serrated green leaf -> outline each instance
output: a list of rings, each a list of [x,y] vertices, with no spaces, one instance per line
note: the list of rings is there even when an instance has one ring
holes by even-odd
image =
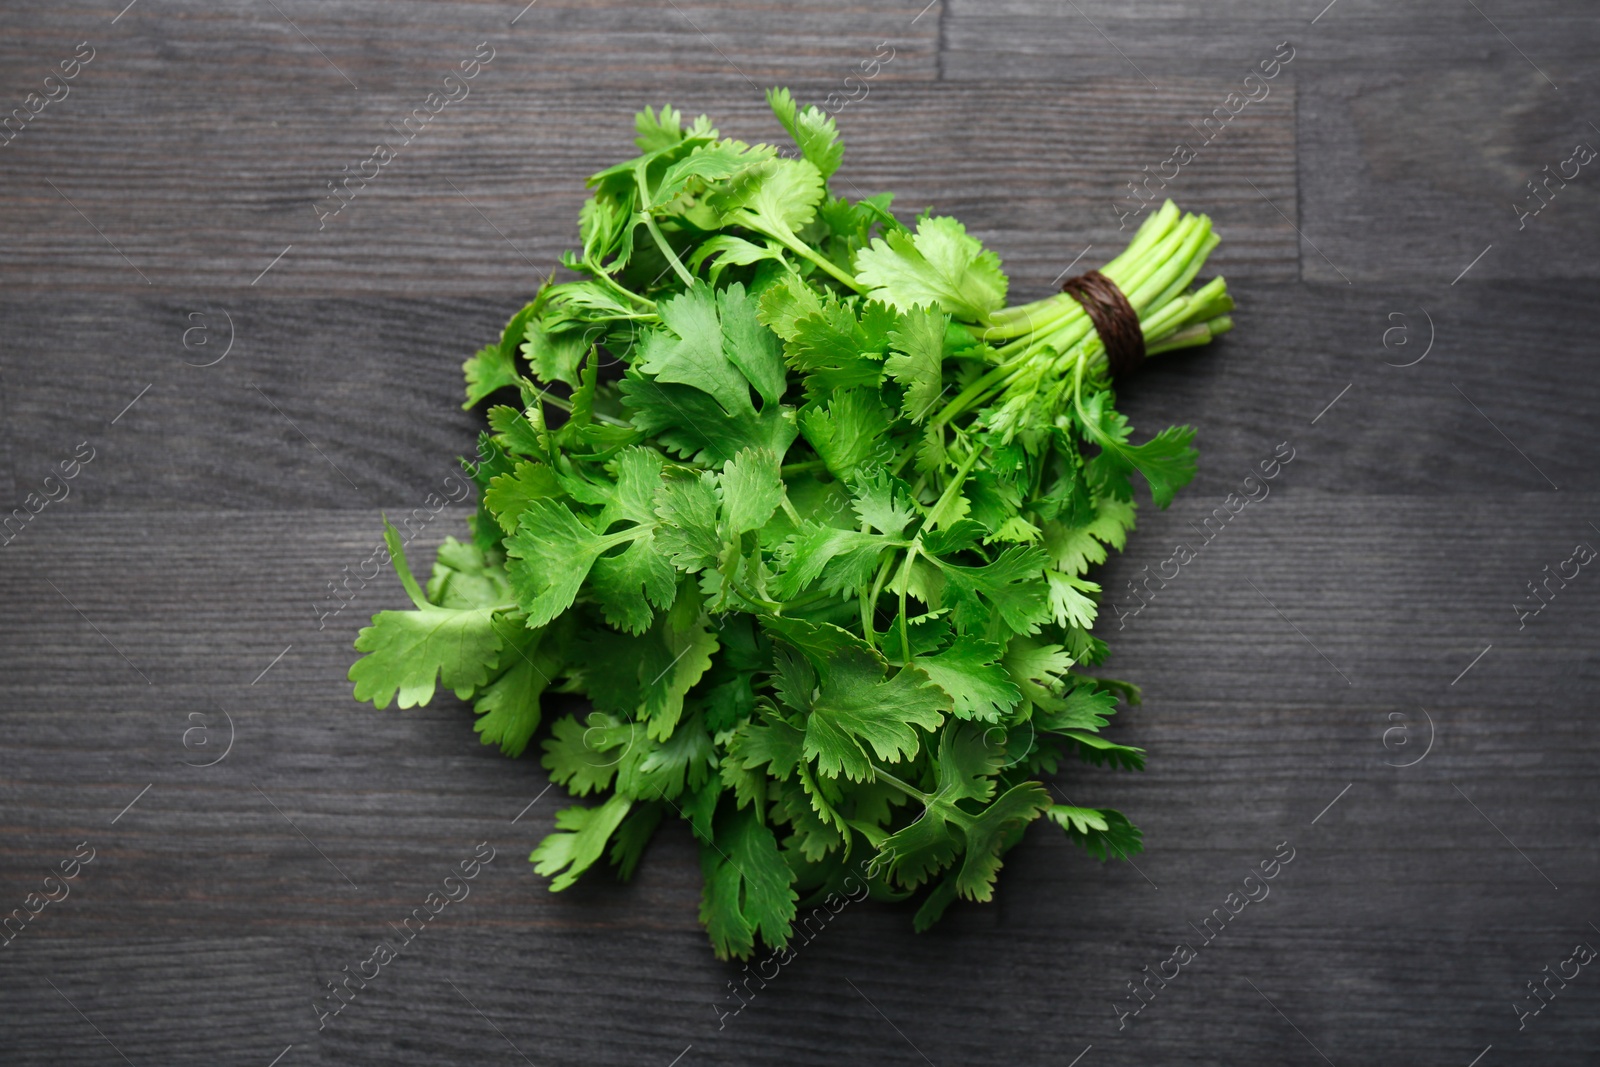
[[[860,781],[871,778],[873,758],[892,764],[914,757],[922,745],[918,730],[935,731],[952,705],[950,697],[931,683],[927,673],[914,666],[904,667],[886,681],[882,660],[864,652],[853,650],[830,661],[823,671],[819,692],[809,711],[803,749],[804,759],[814,760],[820,774]]]
[[[458,610],[430,607],[409,611],[383,611],[375,615],[371,625],[360,630],[354,648],[366,654],[352,665],[348,674],[357,700],[372,702],[376,708],[384,709],[397,697],[401,709],[430,703],[438,682],[464,699],[487,681],[502,642],[493,622],[494,608]]]
[[[478,716],[474,728],[483,744],[496,744],[505,755],[515,757],[522,755],[541,721],[541,695],[554,681],[564,664],[564,650],[550,629],[533,630],[501,620],[498,624],[505,643],[500,651],[497,663],[498,676],[476,692],[474,709]]]
[[[544,464],[527,461],[517,461],[512,471],[492,478],[482,501],[505,533],[514,533],[524,511],[536,500],[556,499],[563,493],[553,472]]]
[[[885,361],[885,370],[905,390],[901,414],[913,423],[920,423],[933,413],[942,395],[942,356],[946,318],[936,307],[905,307],[901,323],[890,335],[893,351]]]
[[[972,636],[960,636],[947,648],[936,654],[915,657],[912,662],[926,673],[953,700],[953,714],[958,718],[997,723],[1015,709],[1021,698],[1021,692],[1000,663],[1001,653],[999,646]]]
[[[767,448],[781,460],[798,433],[791,409],[775,405],[763,409],[759,414],[752,409],[729,415],[711,395],[690,386],[660,383],[631,373],[621,384],[623,402],[632,409],[635,428],[654,437],[663,448],[701,464],[721,466],[746,448]]]
[[[844,145],[839,139],[834,119],[812,104],[799,110],[788,89],[776,88],[767,90],[767,100],[773,112],[800,150],[803,157],[814,165],[825,180],[836,172],[842,160]]]
[[[617,793],[597,808],[571,807],[558,812],[556,819],[557,831],[545,837],[529,856],[538,874],[554,877],[550,887],[552,891],[561,891],[572,885],[582,873],[600,859],[610,838],[634,803],[630,798]]]
[[[745,958],[752,952],[757,934],[769,948],[786,946],[798,896],[791,887],[795,876],[781,855],[775,836],[751,811],[736,811],[717,820],[714,843],[701,848],[704,882],[700,915],[718,958]]]
[[[1088,852],[1104,862],[1113,857],[1126,860],[1132,854],[1143,852],[1142,833],[1119,812],[1111,809],[1090,809],[1054,804],[1044,813]]]
[[[1007,280],[994,253],[983,249],[978,241],[968,236],[962,223],[949,217],[920,218],[914,235],[898,230],[873,240],[870,247],[857,253],[857,280],[870,287],[872,295],[904,311],[929,304],[940,306],[960,321],[979,323],[1005,303]]]

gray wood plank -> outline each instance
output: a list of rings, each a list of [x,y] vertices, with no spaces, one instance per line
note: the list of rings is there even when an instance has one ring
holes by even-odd
[[[1226,0],[1203,5],[1174,2],[1128,4],[1107,0],[947,0],[943,73],[950,79],[982,80],[1002,68],[1011,76],[1037,78],[1087,74],[1121,76],[1137,69],[1160,85],[1173,78],[1204,76],[1215,79],[1221,96],[1285,40],[1296,50],[1290,71],[1320,63],[1372,73],[1400,68],[1437,70],[1438,65],[1533,69],[1535,63],[1559,85],[1592,78],[1588,51],[1594,28],[1592,12],[1569,0],[1530,0],[1467,5],[1440,0],[1394,5],[1372,0],[1308,0],[1289,4],[1267,0]]]
[[[1302,81],[1300,113],[1302,263],[1305,277],[1325,281],[1390,279],[1405,284],[1449,285],[1526,279],[1593,278],[1597,270],[1593,247],[1600,234],[1600,181],[1595,181],[1595,161],[1580,169],[1575,150],[1580,143],[1600,152],[1600,135],[1590,123],[1596,97],[1593,87],[1568,81],[1558,93],[1527,65],[1501,63],[1491,78],[1465,67],[1398,69],[1383,73],[1335,69]],[[1536,194],[1527,183],[1546,181]]]
[[[328,182],[354,172],[410,105],[413,95],[299,93],[290,124],[253,106],[254,96],[222,86],[207,92],[165,87],[129,95],[109,83],[66,98],[74,106],[23,150],[0,155],[0,177],[14,192],[0,208],[0,228],[13,235],[0,252],[0,275],[31,288],[157,286],[184,296],[244,291],[320,295],[357,292],[433,296],[531,290],[575,239],[584,178],[629,152],[633,115],[642,105],[665,103],[717,116],[724,132],[757,141],[782,136],[759,93],[745,83],[678,79],[633,82],[601,92],[570,87],[533,89],[481,75],[481,89],[443,113],[339,214],[323,223],[313,208]],[[849,149],[837,185],[847,196],[894,190],[905,213],[931,206],[961,218],[1005,257],[1018,282],[1044,287],[1091,241],[1106,249],[1125,241],[1103,183],[1129,163],[1169,146],[1152,117],[1186,115],[1194,88],[1153,89],[1137,80],[951,88],[885,80],[840,115]],[[1255,136],[1224,166],[1184,188],[1185,204],[1213,215],[1230,236],[1215,262],[1233,273],[1285,279],[1296,274],[1297,240],[1286,218],[1260,212],[1261,194],[1288,206],[1295,201],[1291,102],[1283,93],[1260,105]],[[825,97],[829,82],[795,86],[808,99]],[[99,164],[113,144],[122,158],[115,173]],[[142,136],[125,146],[126,131],[136,124]],[[1238,179],[1245,169],[1260,193]]]
[[[619,70],[652,77],[688,73],[764,81],[808,77],[841,80],[886,39],[895,47],[895,58],[880,78],[932,78],[939,21],[933,13],[918,19],[922,4],[873,4],[852,0],[808,0],[788,4],[762,0],[730,6],[703,1],[626,3],[611,0],[517,3],[476,0],[427,0],[342,2],[215,5],[192,0],[138,4],[118,18],[122,5],[91,6],[16,2],[0,13],[0,54],[29,66],[8,66],[1,84],[21,95],[86,38],[108,58],[92,60],[85,72],[136,94],[170,83],[175,71],[197,81],[225,81],[230,88],[269,92],[279,105],[309,94],[339,95],[401,90],[420,98],[482,40],[494,45],[493,77],[518,84],[606,84]]]
[[[0,951],[0,1043],[6,1063],[677,1063],[1267,1064],[1579,1062],[1600,1039],[1595,985],[1579,977],[1520,1031],[1514,1005],[1592,929],[1600,860],[1593,841],[1597,600],[1585,571],[1524,619],[1528,583],[1600,534],[1592,374],[1594,196],[1583,173],[1519,233],[1509,199],[1593,118],[1594,17],[1577,3],[1177,2],[802,3],[441,2],[238,5],[122,1],[103,8],[25,3],[0,10],[0,83],[15,105],[81,39],[99,50],[71,91],[1,151],[0,486],[14,505],[84,439],[97,457],[1,554],[0,909],[17,906],[80,840],[99,850],[71,890]],[[1086,244],[1085,267],[1118,243],[1113,201],[1286,38],[1297,58],[1171,185],[1181,205],[1213,214],[1226,241],[1215,260],[1241,301],[1235,334],[1124,382],[1121,403],[1142,433],[1182,420],[1199,428],[1200,476],[1166,513],[1144,508],[1127,552],[1104,567],[1112,671],[1146,687],[1114,735],[1151,753],[1143,775],[1064,767],[1056,784],[1076,802],[1120,806],[1147,832],[1138,866],[1097,864],[1045,827],[1008,856],[994,903],[956,906],[934,932],[913,935],[905,908],[852,904],[720,1030],[738,968],[715,962],[699,927],[697,850],[681,826],[666,827],[628,886],[602,875],[552,895],[524,859],[563,803],[538,764],[480,746],[459,701],[384,713],[353,702],[345,676],[360,623],[404,596],[385,574],[334,615],[326,586],[373,550],[379,512],[418,508],[473,438],[479,416],[456,410],[459,361],[490,336],[572,237],[583,176],[625,152],[631,112],[668,99],[752,140],[778,136],[755,87],[782,82],[820,99],[886,40],[897,49],[865,100],[845,108],[847,192],[901,191],[900,207],[954,212],[1005,257],[1018,298],[1040,294]],[[370,190],[318,235],[311,200],[479,40],[496,60]],[[359,960],[480,840],[498,849],[471,889],[323,1031],[313,1005],[325,982]],[[1286,839],[1297,859],[1212,943],[1192,928]],[[1297,449],[1264,498],[1207,539],[1197,528],[1278,441]],[[1181,938],[1200,956],[1119,1031],[1114,1003]],[[1127,583],[1160,571],[1180,540],[1200,550],[1134,614]],[[421,526],[414,558],[463,525],[456,505]],[[218,345],[227,313],[237,341],[221,363],[183,331],[202,321]]]
[[[592,877],[576,892],[552,896],[521,859],[562,803],[550,794],[513,822],[545,784],[541,770],[474,745],[467,711],[448,698],[428,709],[380,713],[351,704],[343,677],[353,617],[321,634],[293,625],[295,582],[267,581],[344,542],[358,515],[124,514],[64,515],[57,544],[10,561],[2,582],[19,621],[5,624],[12,739],[0,761],[7,831],[0,868],[19,893],[78,839],[100,848],[72,896],[16,940],[32,984],[9,977],[20,1003],[41,1005],[19,1025],[19,1062],[46,1062],[39,1034],[65,1031],[54,993],[31,979],[75,943],[102,952],[135,929],[144,937],[285,947],[194,955],[165,978],[159,962],[115,963],[62,989],[127,1052],[171,1063],[208,1062],[209,1040],[188,1046],[106,977],[136,978],[170,1002],[218,985],[250,996],[252,1046],[277,1033],[312,1062],[437,1062],[449,1047],[509,1056],[478,1010],[528,1053],[564,1062],[668,1061],[690,1043],[711,1062],[820,1062],[841,1046],[886,1063],[917,1058],[875,1012],[879,1008],[935,1062],[1036,1062],[1092,1044],[1119,1062],[1273,1062],[1298,1055],[1295,1037],[1240,979],[1249,978],[1336,1062],[1444,1049],[1468,1059],[1490,1041],[1550,1064],[1593,1032],[1584,989],[1522,1036],[1507,1009],[1522,980],[1583,932],[1582,906],[1600,882],[1588,824],[1566,813],[1594,808],[1596,737],[1585,721],[1600,605],[1580,582],[1521,633],[1506,606],[1522,579],[1596,502],[1594,493],[1403,498],[1304,491],[1290,480],[1319,443],[1309,439],[1258,513],[1246,512],[1114,639],[1113,670],[1147,687],[1115,734],[1151,751],[1150,770],[1138,776],[1070,768],[1057,780],[1070,797],[1123,807],[1145,827],[1151,850],[1138,864],[1101,867],[1043,829],[1009,858],[995,906],[959,908],[930,936],[911,935],[903,908],[852,907],[723,1032],[713,1009],[737,971],[711,962],[695,922],[699,866],[681,828],[664,833],[629,887]],[[327,1033],[316,1034],[310,993],[424,897],[441,871],[481,839],[498,849],[468,898]],[[1271,896],[1203,951],[1201,962],[1123,1033],[1110,1005],[1139,967],[1159,959],[1281,840],[1298,850]],[[214,768],[184,767],[183,728],[221,704],[239,728],[234,752]],[[1136,573],[1184,519],[1180,506],[1145,520],[1128,553],[1103,572],[1109,588]],[[257,663],[213,654],[262,644],[272,630],[296,647],[253,686]],[[978,1025],[948,1009],[977,983],[1005,1002]],[[81,1033],[57,1047],[64,1063],[100,1055]],[[161,554],[117,554],[130,534],[167,547]],[[48,589],[43,576],[70,592],[104,639]],[[1425,742],[1421,704],[1438,730],[1427,757],[1402,769]],[[241,977],[253,953],[268,952],[267,979]],[[1457,684],[1450,681],[1486,641],[1496,647]],[[390,581],[360,610],[402,602]],[[1413,749],[1384,735],[1406,713]],[[146,687],[106,641],[153,675]],[[1394,995],[1414,983],[1424,1011]]]
[[[258,766],[331,854],[348,856],[354,882],[373,882],[361,864],[382,860],[390,836],[406,839],[465,818],[463,838],[514,814],[543,783],[531,760],[508,762],[472,744],[469,716],[451,699],[425,710],[377,712],[348,697],[349,640],[371,611],[404,604],[394,579],[378,581],[320,631],[310,609],[320,574],[362,537],[360,517],[339,512],[169,514],[111,513],[63,515],[51,545],[29,544],[10,558],[2,580],[18,616],[4,626],[12,707],[28,726],[4,761],[19,802],[13,821],[46,827],[63,812],[79,820],[73,833],[112,815],[154,776],[190,783],[153,789],[121,833],[208,810],[203,824],[221,832],[242,821],[290,852],[300,847],[249,783]],[[1467,721],[1463,729],[1496,731],[1492,715],[1532,686],[1554,704],[1497,730],[1535,745],[1542,729],[1567,736],[1543,760],[1587,759],[1594,740],[1565,716],[1594,682],[1589,648],[1600,609],[1580,577],[1522,629],[1512,607],[1544,565],[1583,539],[1595,494],[1532,493],[1418,498],[1322,493],[1292,481],[1319,442],[1307,439],[1272,494],[1203,544],[1190,525],[1210,501],[1196,498],[1144,518],[1127,555],[1107,564],[1102,577],[1113,599],[1134,579],[1183,539],[1197,545],[1197,558],[1120,628],[1109,615],[1103,627],[1114,642],[1113,668],[1147,687],[1147,705],[1126,715],[1125,736],[1156,751],[1151,772],[1107,787],[1134,790],[1178,818],[1203,794],[1220,804],[1251,775],[1275,781],[1283,807],[1245,816],[1239,833],[1268,832],[1255,819],[1279,820],[1318,800],[1330,782],[1300,780],[1356,734],[1366,735],[1356,766],[1381,763],[1384,714],[1419,703]],[[201,758],[181,740],[190,710],[217,718],[218,706],[237,718],[238,756],[213,775],[178,768]],[[303,849],[303,863],[335,902],[341,880]],[[86,781],[69,801],[34,790],[65,776]],[[1571,822],[1551,828],[1565,848],[1578,847],[1585,831]],[[365,842],[369,820],[414,825]],[[81,733],[85,714],[103,720],[101,741]],[[1458,684],[1453,680],[1491,642],[1495,649]],[[440,793],[413,788],[423,775],[450,785]],[[162,551],[119,553],[132,536]],[[1245,744],[1239,730],[1252,722],[1270,724]],[[1184,712],[1193,703],[1214,709],[1198,722]],[[1174,774],[1185,786],[1143,791]],[[1449,564],[1470,555],[1478,562],[1466,574]],[[1241,745],[1237,758],[1220,755],[1215,744]],[[353,743],[369,746],[364,759],[350,759]],[[1237,844],[1219,827],[1211,840]]]
[[[408,513],[433,493],[461,495],[444,481],[459,470],[454,460],[475,450],[481,415],[461,411],[461,362],[493,338],[529,292],[492,300],[441,299],[293,300],[249,294],[156,297],[141,294],[88,296],[69,309],[14,303],[1,313],[19,329],[0,344],[6,356],[6,440],[19,448],[13,507],[84,440],[96,451],[64,500],[39,514],[41,528],[59,511],[141,499],[162,508],[186,499],[222,508],[386,506]]]
[[[0,346],[6,357],[3,445],[13,454],[11,509],[84,440],[97,451],[60,503],[49,505],[16,541],[42,536],[58,516],[82,509],[170,508],[188,502],[211,509],[354,508],[371,517],[382,507],[408,516],[434,493],[449,496],[455,457],[472,452],[482,416],[458,410],[461,360],[493,337],[525,293],[470,299],[306,299],[253,294],[196,299],[95,295],[64,309],[34,300],[0,301],[0,316],[14,328]],[[1593,410],[1600,401],[1587,365],[1596,316],[1586,283],[1494,285],[1298,286],[1244,279],[1231,282],[1239,305],[1237,330],[1209,348],[1162,359],[1121,389],[1134,426],[1150,433],[1174,421],[1199,427],[1200,478],[1184,500],[1220,498],[1280,440],[1316,434],[1321,450],[1294,470],[1297,485],[1324,490],[1415,494],[1595,489],[1595,427],[1589,419],[1551,419],[1551,411]],[[212,367],[193,366],[222,356],[232,321],[233,349]],[[1536,355],[1512,357],[1537,337]],[[1043,291],[1018,286],[1018,299]]]
[[[1001,68],[1020,78],[1142,75],[1155,85],[1193,84],[1186,112],[1165,124],[1165,141],[1102,178],[1104,198],[1121,203],[1142,169],[1171,176],[1174,146],[1185,145],[1197,155],[1167,186],[1179,195],[1214,168],[1241,171],[1224,153],[1253,138],[1254,112],[1295,86],[1300,191],[1297,204],[1256,202],[1264,219],[1290,215],[1302,232],[1303,276],[1317,280],[1450,281],[1472,264],[1470,277],[1494,279],[1592,277],[1600,192],[1574,158],[1575,145],[1600,142],[1592,120],[1596,88],[1588,55],[1593,19],[1580,5],[1553,0],[1517,5],[1463,5],[1440,0],[1398,6],[1347,0],[1303,6],[1239,0],[1198,10],[1185,4],[1127,5],[1016,0],[984,5],[955,0],[946,21],[945,77],[980,84]],[[1292,49],[1293,58],[1276,78],[1245,83],[1246,74]],[[1232,92],[1261,103],[1227,103]],[[1550,178],[1537,194],[1525,184]]]

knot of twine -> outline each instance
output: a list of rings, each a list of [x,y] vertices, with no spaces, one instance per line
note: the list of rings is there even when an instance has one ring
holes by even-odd
[[[1110,376],[1117,379],[1138,368],[1144,361],[1146,354],[1144,339],[1138,315],[1123,292],[1113,281],[1097,270],[1068,279],[1062,286],[1062,291],[1068,293],[1083,307],[1104,347]]]

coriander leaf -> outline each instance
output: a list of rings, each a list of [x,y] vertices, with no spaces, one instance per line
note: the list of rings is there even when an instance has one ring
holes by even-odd
[[[469,409],[497,390],[516,385],[519,375],[513,359],[504,355],[498,344],[484,347],[462,365],[466,380],[466,400],[461,407]]]
[[[630,723],[624,723],[608,713],[591,711],[586,721],[575,715],[565,716],[555,722],[550,736],[543,743],[542,765],[549,770],[552,781],[563,786],[574,796],[585,796],[610,786],[619,764],[642,734],[642,728]]]
[[[547,384],[559,382],[572,386],[578,385],[578,366],[591,346],[589,331],[569,328],[558,332],[550,330],[537,319],[530,319],[526,327],[525,339],[519,348],[538,380]]]
[[[771,948],[786,946],[798,896],[792,888],[794,875],[780,853],[775,836],[751,811],[736,811],[717,820],[714,843],[700,848],[704,885],[699,915],[719,959],[746,958],[753,949],[756,933]]]
[[[649,526],[655,525],[654,503],[656,494],[661,484],[665,462],[660,453],[646,447],[630,447],[619,452],[611,464],[616,480],[614,485],[596,484],[584,502],[602,505],[602,511],[595,521],[597,528],[608,531],[615,523],[624,521]]]
[[[771,146],[761,145],[754,148],[744,143],[729,139],[698,147],[666,168],[652,193],[650,202],[641,206],[641,210],[650,214],[659,214],[691,190],[709,183],[732,177],[772,157],[775,151]]]
[[[638,534],[632,530],[610,535],[598,534],[584,525],[568,507],[546,500],[534,500],[523,513],[517,532],[506,539],[507,571],[520,608],[527,614],[529,627],[543,626],[571,606],[600,553],[631,540]]]
[[[1106,558],[1106,549],[1103,543],[1095,538],[1088,527],[1069,528],[1057,523],[1047,523],[1043,531],[1043,543],[1057,569],[1068,574],[1082,574],[1091,566],[1103,563]]]
[[[781,280],[764,291],[759,300],[758,319],[786,341],[795,341],[799,335],[798,323],[809,316],[822,316],[823,305],[821,296],[796,274],[788,273]]]
[[[681,589],[671,608],[660,616],[652,633],[654,640],[643,644],[638,669],[644,699],[640,710],[652,738],[660,741],[672,736],[684,709],[684,697],[711,666],[711,656],[720,647],[716,635],[701,608],[699,596]]]
[[[942,353],[946,318],[935,306],[905,308],[901,324],[889,335],[893,350],[885,362],[886,372],[905,389],[901,413],[913,423],[919,423],[933,412],[942,392]]]
[[[636,805],[611,836],[611,864],[616,865],[616,877],[624,882],[634,877],[634,871],[656,831],[667,805]]]
[[[1109,718],[1116,712],[1116,696],[1091,683],[1074,685],[1059,697],[1052,694],[1036,702],[1043,713],[1034,718],[1040,729],[1062,732],[1077,729],[1095,732],[1106,726]]]
[[[861,521],[889,537],[898,538],[903,536],[907,527],[916,517],[915,505],[911,503],[910,486],[881,468],[857,477],[853,484],[852,509]]]
[[[641,799],[664,798],[671,800],[697,790],[712,778],[717,766],[717,755],[710,735],[697,716],[684,722],[667,739],[645,738],[625,754],[620,765],[616,787],[618,791]]]
[[[1048,563],[1048,556],[1040,548],[1016,546],[1005,550],[991,563],[981,567],[956,565],[934,557],[944,580],[940,604],[952,608],[952,617],[959,631],[987,630],[997,624],[1012,633],[1033,633],[1049,616],[1046,590],[1037,582]]]
[[[482,502],[506,534],[513,533],[523,513],[534,500],[558,498],[562,492],[553,472],[544,464],[518,460],[512,471],[498,475],[491,480]]]
[[[1000,857],[1011,842],[1009,838],[1014,831],[1035,819],[1051,806],[1050,795],[1039,782],[1027,781],[1012,787],[993,802],[965,829],[966,847],[956,886],[964,898],[985,902],[992,899],[994,882],[1002,865]]]
[[[383,611],[374,616],[372,625],[361,629],[354,647],[365,655],[351,666],[348,674],[357,700],[372,702],[377,709],[385,709],[397,694],[400,708],[424,705],[432,700],[437,680],[463,698],[487,681],[502,641],[493,624],[494,608],[455,610],[429,606],[412,611]]]
[[[623,881],[630,880],[637,864],[663,816],[663,804],[643,804],[636,805],[614,833],[610,860],[617,868],[618,878]]]
[[[658,116],[652,107],[647,106],[635,116],[635,125],[638,132],[635,142],[640,151],[647,153],[674,146],[682,140],[683,132],[681,126],[682,114],[669,105],[664,105]]]
[[[1125,547],[1128,532],[1135,526],[1135,505],[1130,501],[1114,498],[1103,498],[1095,500],[1096,516],[1087,528],[1089,533],[1117,551],[1122,551]]]
[[[711,285],[716,285],[722,271],[731,266],[746,266],[765,261],[782,262],[782,247],[770,241],[762,245],[757,245],[743,238],[726,234],[719,234],[701,243],[688,262],[690,271],[697,271],[704,262],[712,257],[717,257],[710,274]]]
[[[861,386],[876,387],[881,383],[884,372],[883,357],[889,346],[890,333],[898,320],[895,312],[880,302],[870,301],[860,308],[859,316],[853,302],[828,295],[816,306],[807,305],[802,313],[798,308],[785,333],[784,357],[790,366],[804,374],[807,393],[819,398],[834,390]]]
[[[1063,730],[1061,734],[1077,742],[1079,754],[1083,760],[1096,766],[1110,765],[1119,769],[1130,770],[1143,770],[1145,750],[1111,742],[1095,734],[1080,730]]]
[[[936,730],[951,707],[951,699],[934,685],[920,667],[905,667],[885,682],[883,661],[866,652],[853,650],[827,663],[820,688],[808,716],[803,751],[806,760],[815,760],[819,773],[833,778],[842,775],[856,782],[872,777],[872,757],[892,763],[914,757],[921,746],[916,728],[928,731]]]
[[[860,643],[855,637],[840,628],[801,622],[773,619],[772,628],[794,647],[795,651],[780,645],[774,651],[773,692],[782,704],[808,714],[815,701],[817,689],[817,673],[813,663],[826,660],[842,651],[855,649]]]
[[[698,284],[683,294],[662,302],[658,309],[665,329],[646,332],[637,366],[660,382],[685,384],[712,395],[729,415],[753,412],[747,378],[725,353],[721,322],[718,316],[718,296],[709,287]]]
[[[527,329],[536,321],[535,316],[539,304],[537,300],[518,311],[508,322],[498,344],[481,349],[475,356],[464,363],[463,368],[467,382],[467,398],[462,409],[469,409],[492,393],[502,388],[516,385],[519,378],[515,357]]]
[[[796,232],[812,220],[824,193],[824,180],[817,167],[807,160],[773,159],[734,178],[725,190],[711,197],[712,205],[722,212],[724,224],[736,224],[779,239],[797,242]]]
[[[1003,661],[1014,680],[1021,684],[1030,682],[1039,686],[1054,686],[1060,684],[1062,678],[1073,664],[1073,658],[1065,652],[1060,645],[1045,643],[1030,636],[1014,636],[1008,644]]]
[[[551,629],[529,630],[502,620],[498,624],[505,642],[496,661],[500,674],[475,694],[474,709],[478,716],[474,726],[483,744],[497,744],[505,755],[520,757],[538,726],[541,716],[541,695],[563,668],[564,658],[559,640]]]
[[[725,529],[735,535],[759,529],[766,524],[783,501],[785,492],[775,455],[768,449],[746,449],[724,465],[719,481],[720,485]]]
[[[785,391],[787,383],[781,341],[758,318],[759,304],[755,297],[747,295],[742,284],[735,282],[717,293],[717,306],[721,324],[724,354],[739,370],[768,405],[776,405]]]
[[[990,745],[978,727],[962,723],[943,732],[936,771],[938,786],[933,794],[922,794],[926,808],[923,817],[882,841],[879,854],[892,876],[903,884],[914,887],[951,862],[955,854],[963,857],[955,876],[957,892],[970,900],[989,901],[1003,852],[1020,837],[1020,829],[1052,805],[1041,783],[1028,781],[1013,786],[974,815],[959,806],[959,801],[983,802],[993,795],[994,781],[988,776],[997,769],[1002,752]]]
[[[1021,692],[1000,664],[1001,652],[999,646],[972,636],[960,636],[946,649],[934,655],[916,656],[912,662],[926,673],[953,701],[953,715],[958,718],[995,723],[1014,710],[1021,698]]]
[[[785,566],[778,579],[779,595],[791,600],[821,577],[824,592],[832,594],[859,587],[869,581],[884,551],[896,547],[900,542],[874,534],[808,523],[780,548],[780,557]]]
[[[458,542],[454,537],[447,537],[438,550],[432,574],[426,590],[427,601],[440,607],[461,609],[505,605],[511,600],[511,593],[502,568],[488,558],[483,550],[475,544]]]
[[[632,409],[635,428],[654,437],[657,443],[677,454],[707,465],[720,465],[732,459],[745,448],[769,448],[780,460],[798,433],[791,409],[773,405],[756,414],[753,408],[729,415],[709,394],[686,386],[662,383],[631,373],[621,384],[623,402]]]
[[[411,572],[399,534],[385,518],[385,537],[391,561],[417,611],[382,611],[358,635],[354,648],[367,654],[353,664],[348,673],[357,700],[372,702],[377,709],[383,709],[398,695],[401,709],[429,703],[438,680],[464,698],[487,680],[503,640],[495,625],[495,612],[510,605],[484,606],[460,609],[436,606],[427,601]]]
[[[488,421],[496,433],[495,441],[508,452],[531,456],[545,456],[549,453],[541,411],[536,407],[525,412],[506,405],[496,405],[488,410]]]
[[[999,752],[987,744],[981,727],[955,723],[941,732],[934,771],[936,782],[933,794],[916,793],[926,810],[917,820],[887,837],[879,846],[879,858],[890,877],[912,889],[949,864],[966,847],[962,831],[974,818],[957,804],[962,801],[984,802],[993,796],[995,785],[991,776],[998,770]]]
[[[755,770],[765,767],[772,777],[779,780],[790,780],[801,761],[804,735],[803,731],[781,718],[775,716],[757,721],[752,720],[739,727],[728,743],[728,760],[736,766],[748,770]]]
[[[664,610],[672,605],[676,591],[677,573],[672,562],[658,545],[654,531],[644,531],[619,555],[601,557],[595,560],[590,580],[592,591],[608,623],[629,633],[642,633],[648,629],[654,617],[652,607]]]
[[[803,157],[814,165],[824,179],[831,177],[837,170],[842,160],[844,145],[839,139],[834,119],[812,104],[800,111],[787,88],[767,89],[766,98],[773,112],[800,150]]]
[[[1044,573],[1048,583],[1050,608],[1055,624],[1065,627],[1075,626],[1087,629],[1092,627],[1098,610],[1096,602],[1085,594],[1101,592],[1098,584],[1059,571],[1049,570]]]
[[[893,230],[858,253],[855,267],[858,280],[869,287],[872,296],[905,311],[920,305],[937,304],[960,321],[979,323],[1005,303],[1007,280],[996,256],[967,234],[962,223],[950,217],[928,217],[919,219],[915,235]]]
[[[680,570],[692,574],[719,563],[723,545],[718,529],[720,501],[716,476],[707,470],[693,477],[680,476],[669,478],[659,488],[653,505],[660,524],[655,542]]]
[[[1189,426],[1169,427],[1144,444],[1133,447],[1127,443],[1130,431],[1126,418],[1108,406],[1109,394],[1102,390],[1084,399],[1082,424],[1091,439],[1103,449],[1089,464],[1090,477],[1111,489],[1111,496],[1127,499],[1127,475],[1136,468],[1146,479],[1154,501],[1160,509],[1167,507],[1177,491],[1193,479],[1196,468],[1196,452],[1191,446],[1195,431]]]
[[[842,390],[833,394],[825,407],[813,403],[800,411],[799,420],[801,433],[836,477],[847,478],[869,460],[879,458],[880,448],[890,429],[887,412],[875,388]]]
[[[1113,857],[1123,859],[1144,851],[1141,832],[1119,812],[1111,809],[1091,809],[1054,804],[1044,813],[1088,852],[1103,861]]]
[[[581,874],[601,858],[607,843],[634,803],[633,799],[617,793],[597,808],[571,807],[558,812],[556,819],[557,831],[545,837],[529,857],[540,875],[555,875],[550,887],[552,891],[560,891],[572,885]]]

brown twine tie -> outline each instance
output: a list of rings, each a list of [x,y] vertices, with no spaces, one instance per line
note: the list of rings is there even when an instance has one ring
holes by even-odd
[[[1112,378],[1118,378],[1138,368],[1145,359],[1146,349],[1138,314],[1120,289],[1113,281],[1097,270],[1092,270],[1084,274],[1068,279],[1061,288],[1079,303],[1089,317],[1105,349],[1109,373]]]

